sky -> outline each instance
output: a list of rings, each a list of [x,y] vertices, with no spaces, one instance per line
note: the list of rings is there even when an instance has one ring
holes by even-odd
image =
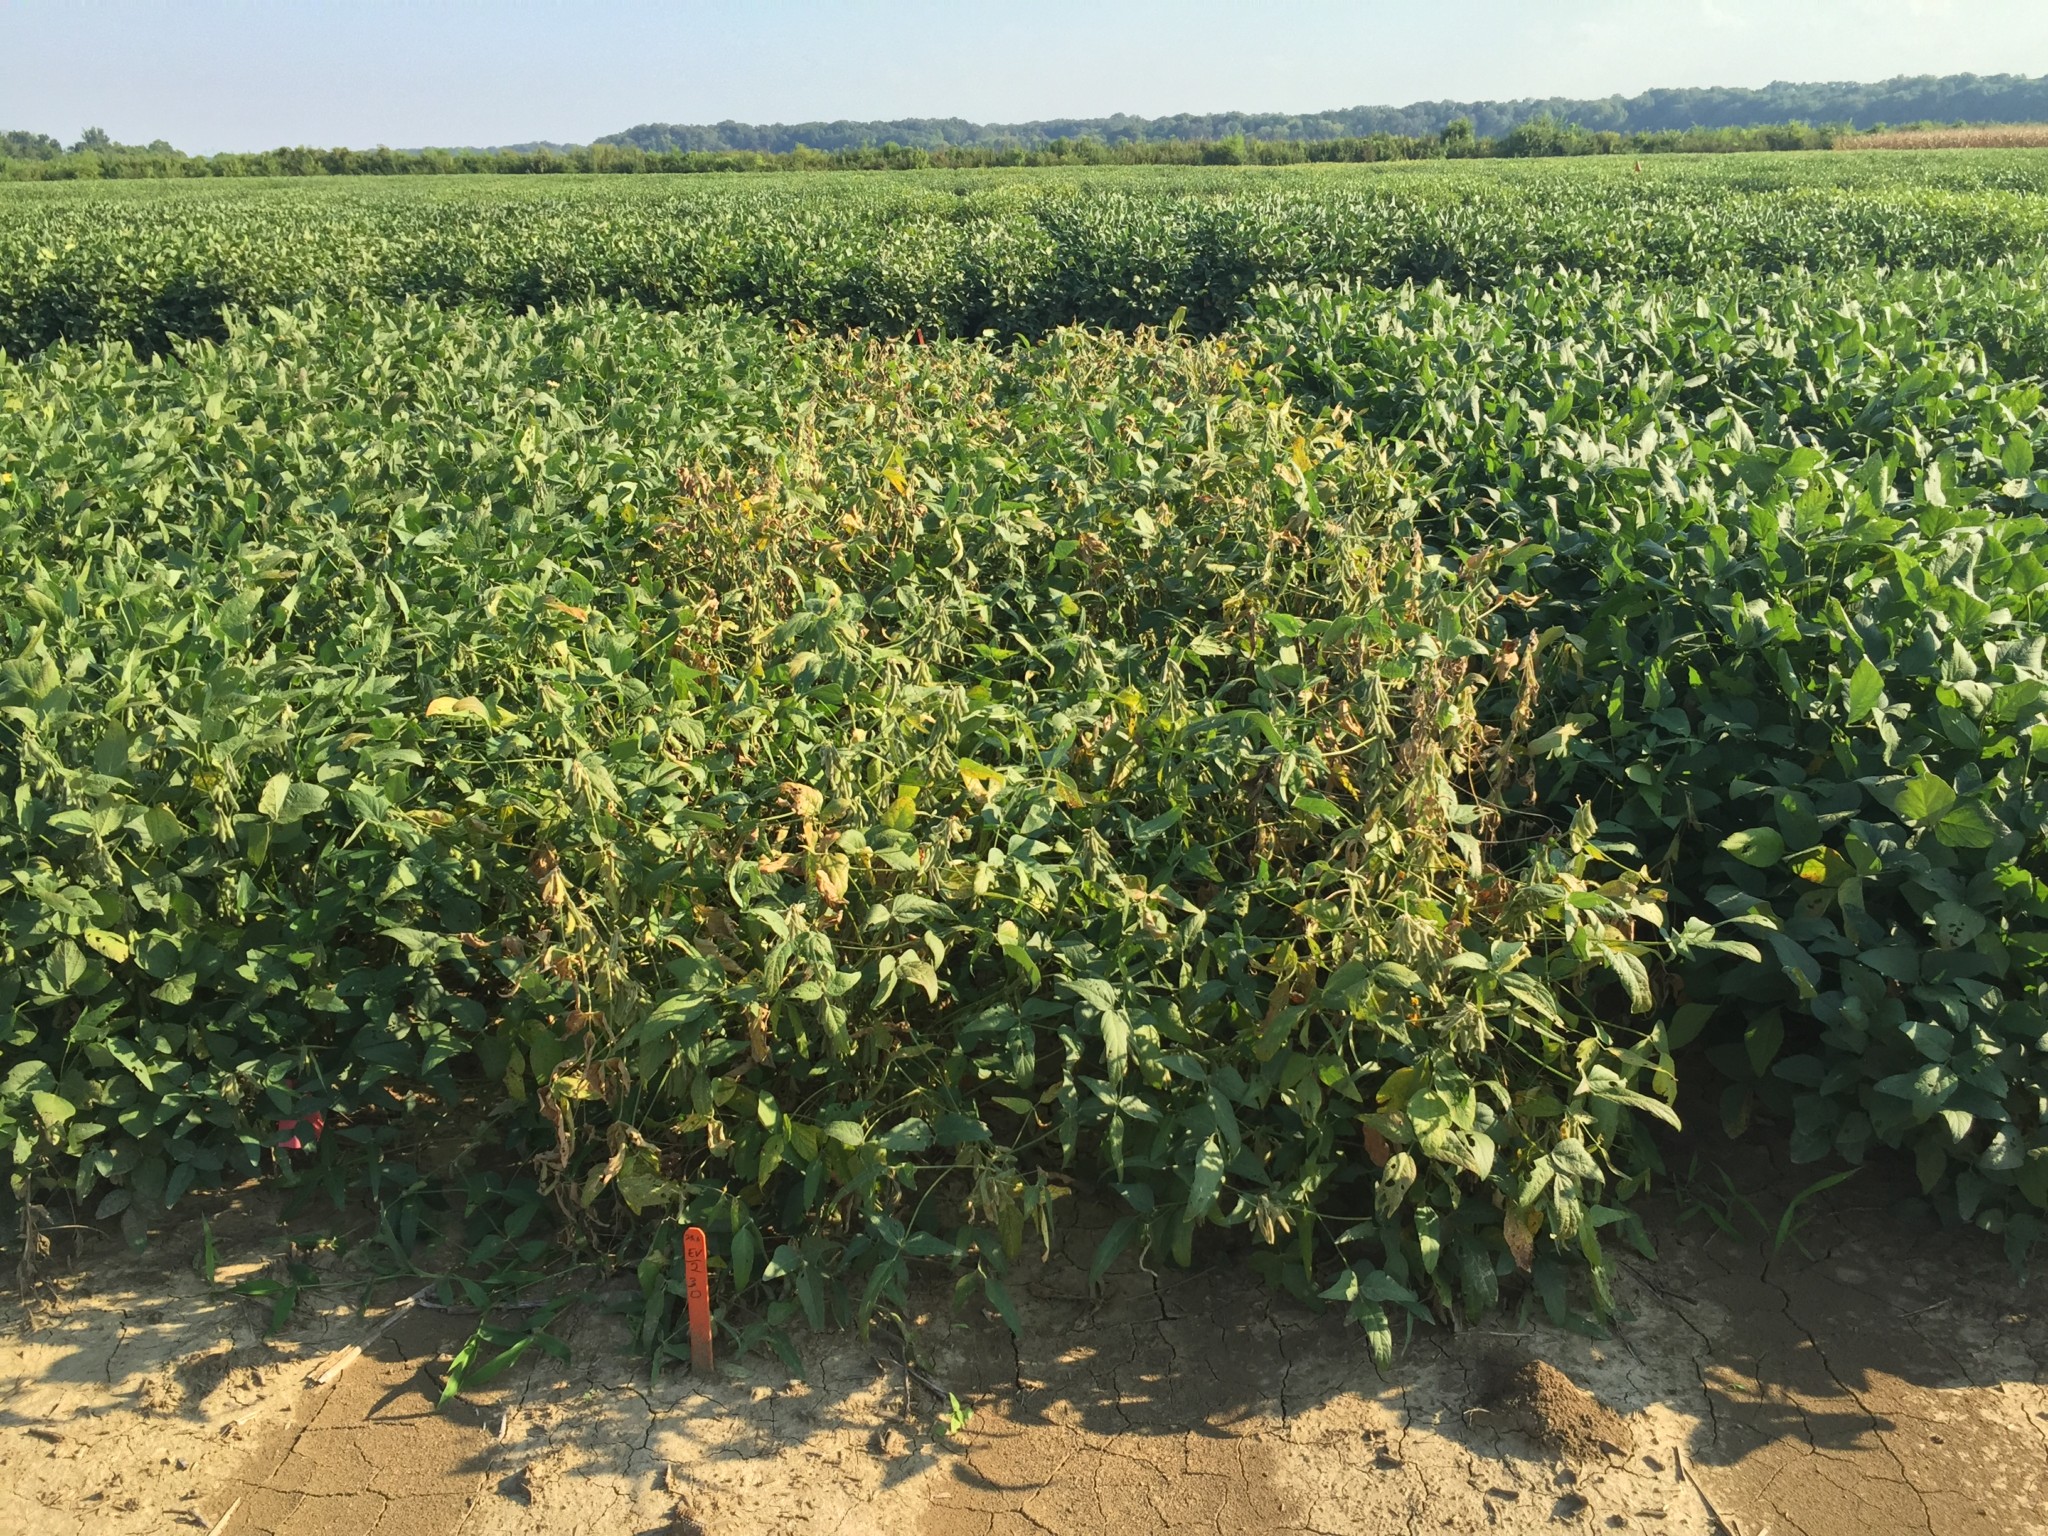
[[[644,122],[779,121],[954,116],[980,121],[1234,110],[1303,111],[1437,99],[1628,95],[1655,86],[1760,86],[1774,80],[1877,80],[1904,73],[2048,73],[2048,4],[2041,0],[1456,0],[1006,0],[339,0],[0,0],[0,125],[74,139],[89,125],[128,143],[162,138],[199,154],[293,144],[418,147],[585,141]]]

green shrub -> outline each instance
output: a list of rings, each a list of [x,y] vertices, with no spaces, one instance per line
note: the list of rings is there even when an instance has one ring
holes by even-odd
[[[1478,723],[1501,637],[1496,566],[1442,561],[1419,543],[1386,469],[1223,344],[1062,334],[1018,351],[784,340],[759,322],[595,309],[517,320],[415,309],[277,314],[167,366],[61,349],[7,368],[0,545],[24,577],[0,666],[1,1125],[21,1196],[54,1181],[139,1225],[189,1187],[257,1171],[285,1121],[330,1115],[326,1159],[400,1114],[447,1117],[528,1157],[588,1241],[640,1253],[635,1214],[657,1233],[642,1271],[660,1334],[676,1221],[711,1228],[729,1284],[772,1286],[770,1318],[859,1319],[903,1291],[913,1258],[952,1259],[1007,1312],[1002,1269],[1075,1183],[1113,1193],[1125,1211],[1103,1254],[1133,1241],[1185,1258],[1205,1228],[1248,1232],[1281,1277],[1344,1301],[1386,1348],[1389,1308],[1483,1308],[1521,1270],[1562,1314],[1568,1255],[1604,1293],[1603,1229],[1634,1230],[1623,1203],[1653,1166],[1638,1117],[1669,1117],[1670,1061],[1647,1010],[1660,897],[1583,816],[1548,842],[1503,836],[1487,788],[1521,749]]]
[[[1708,1027],[1731,1133],[1761,1107],[1788,1127],[1797,1160],[1904,1147],[1951,1214],[2007,1235],[2016,1255],[2038,1238],[2048,1201],[2048,783],[2039,762],[2048,741],[2048,482],[2035,475],[2041,386],[2001,379],[1984,348],[2010,355],[2048,311],[2040,285],[1838,277],[1692,298],[1572,280],[1529,281],[1475,304],[1434,292],[1276,299],[1268,335],[1300,380],[1358,409],[1362,426],[1393,439],[1434,505],[1438,536],[1521,538],[1544,670],[1552,763],[1525,790],[1550,805],[1580,794],[1643,847],[1682,920],[1731,923],[1748,936],[1747,965],[1723,952],[1682,970],[1668,1000],[1679,1039]]]

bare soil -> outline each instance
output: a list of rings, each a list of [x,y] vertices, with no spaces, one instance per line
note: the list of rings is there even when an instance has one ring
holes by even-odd
[[[1634,1445],[1634,1432],[1629,1422],[1544,1359],[1529,1359],[1517,1363],[1503,1356],[1481,1373],[1480,1411],[1493,1415],[1496,1426],[1530,1436],[1575,1465],[1628,1456]]]
[[[1753,1163],[1737,1179],[1763,1220],[1724,1208],[1735,1234],[1663,1211],[1656,1262],[1630,1261],[1618,1293],[1627,1318],[1602,1340],[1515,1315],[1464,1331],[1416,1329],[1383,1375],[1355,1331],[1263,1288],[1235,1261],[1155,1274],[1127,1260],[1091,1295],[1085,1269],[1097,1233],[1074,1225],[1051,1260],[1016,1274],[1023,1339],[981,1313],[920,1318],[920,1370],[846,1335],[806,1339],[804,1379],[767,1360],[724,1361],[714,1379],[650,1378],[600,1297],[570,1316],[571,1361],[537,1357],[473,1396],[438,1409],[438,1369],[474,1320],[420,1308],[405,1314],[329,1387],[305,1385],[310,1370],[375,1328],[404,1290],[311,1294],[272,1338],[267,1307],[223,1294],[193,1273],[197,1226],[166,1231],[140,1256],[97,1238],[0,1323],[0,1530],[32,1536],[222,1528],[226,1534],[751,1536],[803,1532],[1003,1536],[1587,1530],[1742,1536],[2017,1536],[2048,1531],[2048,1314],[2040,1281],[2021,1284],[1989,1238],[1932,1229],[1909,1194],[1872,1170],[1804,1207],[1793,1241],[1775,1249],[1769,1231],[1802,1178]],[[224,1281],[261,1270],[286,1240],[273,1202],[254,1192],[213,1216]],[[946,1392],[974,1411],[966,1428],[948,1432]]]

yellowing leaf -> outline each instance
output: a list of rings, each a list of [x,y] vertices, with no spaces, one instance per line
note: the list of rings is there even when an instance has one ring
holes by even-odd
[[[426,718],[449,716],[469,716],[477,718],[487,718],[487,709],[481,700],[473,696],[456,697],[440,696],[430,701],[424,712]]]
[[[127,961],[130,954],[130,945],[123,936],[99,928],[88,927],[83,934],[87,945],[108,959],[118,963]]]
[[[661,1176],[659,1158],[652,1148],[635,1150],[622,1161],[616,1181],[619,1192],[631,1211],[636,1215],[656,1206],[668,1206],[681,1191],[679,1187]]]
[[[1378,1102],[1383,1109],[1402,1110],[1421,1082],[1421,1073],[1414,1066],[1405,1066],[1392,1073],[1381,1087],[1377,1096]]]
[[[1793,873],[1800,879],[1816,885],[1832,887],[1849,878],[1853,871],[1847,861],[1836,851],[1824,848],[1802,856],[1792,864]]]
[[[812,875],[814,883],[821,896],[828,904],[836,906],[844,903],[850,881],[850,861],[845,853],[836,851],[817,856],[813,864]]]
[[[824,802],[823,794],[812,786],[794,781],[786,781],[779,785],[780,792],[794,813],[807,821],[816,818],[822,810]]]
[[[1003,773],[963,758],[957,767],[960,775],[970,793],[983,800],[991,799],[1002,790],[1007,781]]]
[[[915,825],[918,786],[906,784],[899,787],[895,800],[890,809],[883,817],[883,824],[891,830],[908,831]]]

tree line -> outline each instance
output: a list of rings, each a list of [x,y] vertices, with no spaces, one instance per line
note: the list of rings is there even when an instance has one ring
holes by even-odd
[[[1063,141],[1095,140],[1109,146],[1171,142],[1345,142],[1389,136],[1416,140],[1441,135],[1456,121],[1468,121],[1479,139],[1500,139],[1537,120],[1579,125],[1589,132],[1640,134],[1723,128],[1762,128],[1794,122],[1836,124],[1859,130],[1923,122],[1968,124],[2048,122],[2048,77],[1960,75],[1899,77],[1875,84],[1778,82],[1760,89],[1711,88],[1655,89],[1630,97],[1418,102],[1399,107],[1365,106],[1314,114],[1246,113],[1186,114],[1150,119],[1123,114],[1093,119],[1057,119],[1015,124],[979,124],[956,118],[759,125],[727,121],[709,125],[643,124],[598,141],[654,151],[790,153],[800,146],[818,150],[855,150],[888,143],[930,151],[991,147],[1038,149]]]
[[[0,179],[78,179],[201,176],[739,172],[823,169],[962,169],[1027,165],[1360,162],[1400,159],[1828,148],[1852,134],[1910,127],[2048,122],[2048,76],[1904,76],[1876,84],[1778,82],[1760,89],[1656,89],[1631,97],[1416,103],[1403,107],[1361,107],[1319,114],[1190,114],[1150,119],[1126,115],[993,126],[955,119],[704,125],[644,124],[582,146],[527,144],[495,149],[321,149],[306,147],[188,157],[160,139],[146,145],[120,145],[101,129],[89,129],[70,147],[42,132],[0,132]]]
[[[786,152],[658,150],[601,143],[578,147],[492,150],[413,150],[288,147],[260,152],[191,156],[160,142],[140,147],[108,143],[23,155],[16,146],[56,142],[42,135],[0,133],[0,180],[73,180],[499,174],[677,174],[1143,165],[1282,165],[1457,159],[1829,149],[1848,136],[1845,130],[1797,123],[1760,127],[1620,133],[1538,118],[1497,137],[1482,137],[1462,118],[1431,135],[1380,134],[1324,140],[1259,140],[1236,136],[1215,140],[1108,143],[1090,138],[1056,140],[1035,148],[1008,146],[919,147],[892,143],[829,151],[800,146]]]

